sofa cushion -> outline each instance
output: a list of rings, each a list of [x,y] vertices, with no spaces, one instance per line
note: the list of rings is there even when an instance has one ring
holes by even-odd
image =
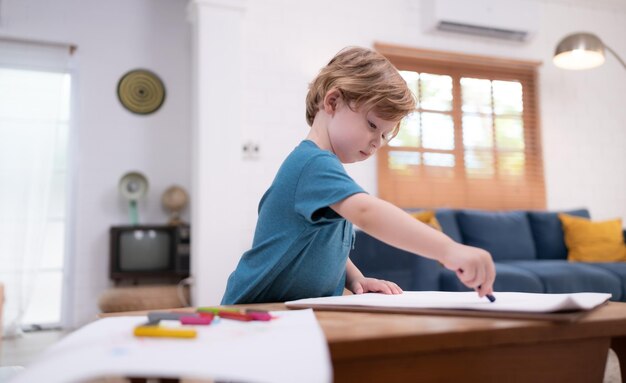
[[[461,233],[456,217],[456,211],[452,209],[436,209],[436,217],[444,233],[457,242],[462,243],[463,239]]]
[[[541,281],[547,293],[599,292],[612,294],[611,300],[619,301],[622,297],[622,284],[620,279],[615,275],[607,271],[585,263],[572,263],[565,260],[535,260],[533,261],[509,261],[508,264],[522,268],[536,275]]]
[[[494,290],[497,296],[498,291],[522,292],[535,293],[544,293],[544,287],[540,279],[532,273],[522,268],[499,262],[495,263],[496,271],[496,279],[494,283]],[[471,290],[461,283],[458,279],[455,273],[445,268],[440,275],[440,286],[442,291],[467,291]]]
[[[431,210],[422,210],[424,211],[410,213],[413,217],[422,222],[435,229],[435,230],[442,231],[442,229],[435,215],[435,211]]]
[[[621,280],[622,292],[622,300],[626,299],[626,263],[622,262],[618,262],[614,263],[585,263],[591,267],[596,267],[606,271],[616,276]]]
[[[564,240],[564,234],[561,222],[558,217],[558,212],[548,212],[532,211],[527,213],[535,245],[537,257],[539,259],[558,259],[565,260],[567,257],[567,249]],[[566,214],[581,217],[589,218],[590,216],[587,209],[578,209],[561,212]]]
[[[617,219],[598,222],[593,222],[588,219],[566,215],[567,214],[559,214],[565,236],[565,241],[568,252],[568,261],[596,262],[615,262],[626,261],[626,244],[624,244],[622,232],[622,219]]]
[[[350,252],[350,258],[365,276],[393,281],[405,290],[433,290],[437,288],[439,281],[438,276],[443,267],[437,262],[396,248],[376,239],[363,231],[357,229],[354,248]]]
[[[530,260],[536,258],[535,246],[526,213],[521,211],[505,212],[491,212],[468,210],[457,211],[457,221],[465,244],[481,248],[490,252],[494,261],[513,260]]]

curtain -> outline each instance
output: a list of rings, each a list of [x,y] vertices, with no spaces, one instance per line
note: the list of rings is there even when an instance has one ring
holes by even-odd
[[[45,252],[46,231],[50,214],[53,174],[55,167],[59,160],[59,150],[66,150],[59,136],[67,128],[69,111],[69,85],[70,77],[67,72],[70,53],[67,48],[46,45],[39,47],[35,44],[0,40],[0,281],[5,287],[4,336],[20,335],[25,313],[29,306]]]
[[[0,213],[0,262],[5,290],[6,303],[4,313],[4,322],[7,336],[19,333],[22,318],[28,305],[44,249],[44,240],[48,214],[55,142],[55,130],[47,123],[10,123],[4,122],[0,130]],[[0,88],[0,93],[7,90]]]

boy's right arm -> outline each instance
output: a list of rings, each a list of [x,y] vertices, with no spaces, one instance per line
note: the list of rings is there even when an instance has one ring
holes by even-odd
[[[364,193],[358,193],[330,206],[334,211],[372,236],[395,247],[439,261],[447,268],[456,272],[458,277],[462,283],[471,288],[476,289],[481,297],[493,292],[493,283],[495,279],[495,267],[490,255],[487,251],[457,243],[444,234],[417,220],[401,209],[387,202]]]

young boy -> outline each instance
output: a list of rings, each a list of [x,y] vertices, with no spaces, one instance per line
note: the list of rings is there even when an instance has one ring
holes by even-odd
[[[313,297],[341,295],[345,287],[354,293],[377,292],[388,294],[402,294],[401,288],[392,282],[365,277],[347,257],[354,238],[353,223],[369,234],[393,246],[437,260],[447,268],[455,271],[463,284],[476,290],[481,297],[491,293],[496,271],[489,253],[481,249],[458,244],[442,233],[420,222],[393,205],[368,194],[347,175],[342,164],[362,161],[373,155],[380,147],[397,134],[400,120],[415,109],[415,101],[406,83],[390,62],[380,54],[367,49],[355,47],[342,50],[321,71],[310,85],[306,101],[306,116],[310,129],[309,134],[284,161],[272,184],[260,201],[258,219],[252,248],[243,255],[236,269],[229,278],[222,304],[277,302]]]

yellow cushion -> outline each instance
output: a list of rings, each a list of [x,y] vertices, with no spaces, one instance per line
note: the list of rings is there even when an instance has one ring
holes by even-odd
[[[563,226],[565,243],[568,249],[568,260],[572,261],[593,262],[607,262],[626,261],[626,247],[623,236],[621,219],[597,222],[593,222],[585,218],[576,217],[564,214],[558,214]]]
[[[418,220],[430,226],[439,231],[443,231],[435,215],[435,211],[430,210],[426,210],[424,211],[417,212],[415,213],[411,213],[411,217],[412,216]]]

